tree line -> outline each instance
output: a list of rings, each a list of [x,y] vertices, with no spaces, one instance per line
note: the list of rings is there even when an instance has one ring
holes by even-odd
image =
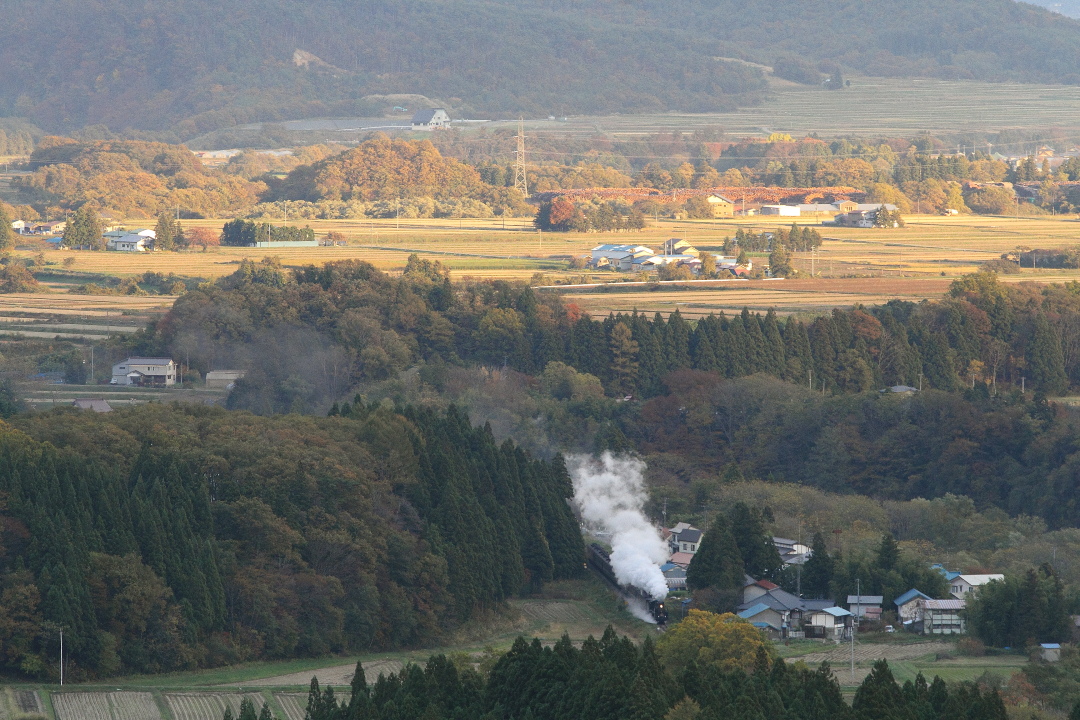
[[[496,443],[489,429],[473,427],[461,413],[381,408],[357,403],[346,417],[261,419],[244,414],[198,408],[146,407],[104,415],[66,410],[11,418],[22,430],[5,425],[0,436],[0,607],[0,667],[19,675],[48,679],[55,671],[58,633],[42,633],[41,627],[63,628],[68,677],[83,678],[195,668],[236,662],[410,646],[433,642],[462,622],[520,592],[537,590],[550,580],[574,577],[581,571],[584,546],[566,499],[573,493],[562,460],[534,461],[509,442]]]
[[[305,716],[311,720],[403,720],[414,717],[501,720],[524,718],[540,720],[684,718],[756,720],[774,716],[799,720],[878,720],[886,718],[941,720],[958,716],[1002,720],[1008,716],[999,691],[972,683],[947,684],[937,676],[929,683],[921,674],[899,685],[885,660],[878,661],[856,691],[851,706],[844,700],[838,681],[827,663],[817,668],[801,667],[771,656],[763,645],[735,634],[741,627],[756,635],[751,625],[728,615],[714,618],[694,617],[684,623],[701,626],[697,637],[684,643],[675,637],[678,627],[655,643],[649,637],[639,646],[609,628],[600,640],[590,637],[578,648],[565,636],[551,647],[519,637],[484,677],[471,667],[460,667],[443,655],[432,656],[423,667],[413,664],[370,685],[360,665],[352,678],[349,697],[339,701],[332,688],[322,688],[312,679]],[[733,647],[749,651],[739,662],[724,661],[730,655],[711,646],[720,636],[734,640]],[[676,658],[675,650],[683,649],[685,657]]]

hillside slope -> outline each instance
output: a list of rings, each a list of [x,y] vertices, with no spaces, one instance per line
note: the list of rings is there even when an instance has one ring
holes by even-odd
[[[72,0],[0,0],[0,114],[25,116],[51,131],[100,123],[115,129],[173,130],[179,138],[243,122],[325,114],[366,114],[382,108],[364,97],[374,94],[417,93],[441,100],[461,114],[507,113],[552,114],[667,110],[711,111],[752,103],[766,90],[760,69],[720,58],[739,58],[767,64],[793,55],[826,72],[831,65],[866,74],[1080,83],[1080,22],[1014,0],[826,0],[813,4],[756,0],[629,0],[617,4],[607,0],[404,0],[392,4],[330,0],[302,3],[291,0],[165,0],[153,3],[119,0],[83,3]]]

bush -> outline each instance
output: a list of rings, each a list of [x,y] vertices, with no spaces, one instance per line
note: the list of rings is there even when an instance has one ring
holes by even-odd
[[[957,646],[957,653],[962,656],[969,657],[984,657],[987,653],[986,645],[983,642],[976,638],[965,637],[958,641]]]

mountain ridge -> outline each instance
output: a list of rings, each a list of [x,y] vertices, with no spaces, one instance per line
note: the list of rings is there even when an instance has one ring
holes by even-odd
[[[0,116],[22,116],[53,132],[102,123],[111,129],[166,133],[179,140],[244,122],[273,121],[316,115],[375,114],[366,95],[412,93],[442,98],[465,113],[583,114],[617,112],[718,111],[756,103],[768,92],[764,72],[739,60],[771,65],[779,58],[795,58],[813,73],[837,70],[870,75],[942,77],[1080,84],[1080,21],[1012,0],[903,0],[899,2],[830,0],[811,6],[788,0],[707,1],[609,0],[408,0],[390,5],[329,0],[303,4],[290,0],[166,0],[149,4],[128,0],[101,0],[91,6],[69,0],[0,0],[0,15],[8,20],[0,30]],[[320,62],[295,62],[296,52]],[[54,38],[56,42],[27,42],[26,38]]]

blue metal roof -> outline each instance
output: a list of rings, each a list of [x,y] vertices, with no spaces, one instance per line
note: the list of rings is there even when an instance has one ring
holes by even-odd
[[[768,610],[772,609],[767,604],[763,603],[758,603],[752,607],[738,613],[738,616],[743,619],[748,619]]]
[[[1040,645],[1044,649],[1059,649],[1061,648],[1060,644],[1056,643],[1044,643]]]
[[[916,589],[911,589],[895,599],[894,604],[899,607],[916,598],[931,599],[930,597]]]

